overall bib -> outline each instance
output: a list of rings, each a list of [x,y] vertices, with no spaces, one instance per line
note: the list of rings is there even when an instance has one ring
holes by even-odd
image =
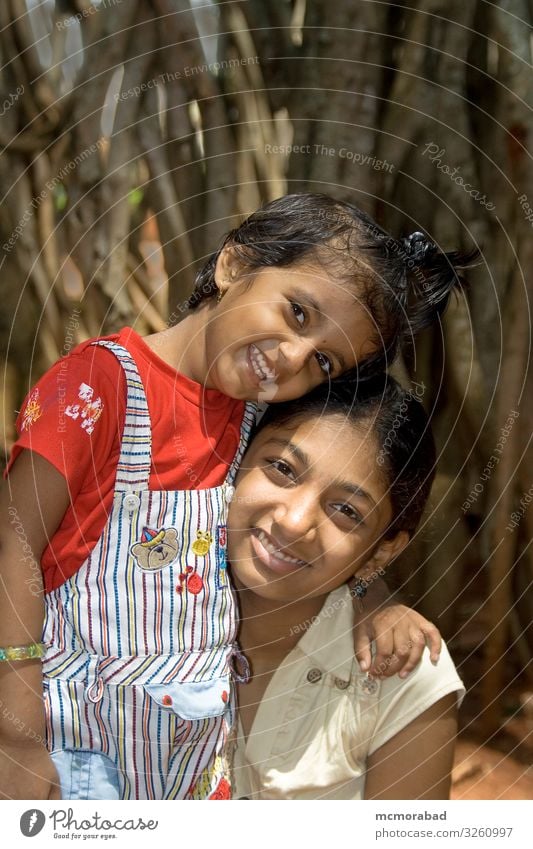
[[[148,487],[151,464],[151,422],[144,389],[135,363],[127,350],[112,342],[95,343],[109,349],[121,363],[127,382],[127,404],[112,509],[99,540],[77,573],[47,596],[43,640],[49,648],[43,662],[44,692],[48,745],[60,776],[63,799],[160,799],[229,798],[230,792],[223,752],[235,715],[233,676],[240,680],[236,659],[242,659],[235,642],[237,621],[235,601],[226,571],[226,511],[233,492],[233,481],[255,419],[255,406],[247,403],[237,452],[222,486],[191,491],[150,491]]]

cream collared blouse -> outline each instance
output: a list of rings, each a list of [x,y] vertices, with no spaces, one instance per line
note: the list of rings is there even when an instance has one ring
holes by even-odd
[[[239,723],[233,766],[234,798],[267,799],[363,799],[366,764],[367,757],[447,693],[456,692],[459,704],[466,693],[445,645],[437,666],[431,664],[427,648],[416,669],[405,679],[395,677],[372,683],[360,670],[354,658],[352,632],[353,620],[351,599],[347,588],[343,586],[329,595],[320,613],[312,623],[301,623],[302,637],[272,677],[257,711],[249,739],[245,740]]]

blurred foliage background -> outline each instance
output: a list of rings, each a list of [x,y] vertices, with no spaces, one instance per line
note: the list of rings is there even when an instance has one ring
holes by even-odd
[[[201,0],[4,0],[0,5],[0,192],[1,293],[0,344],[4,452],[14,439],[14,414],[35,378],[80,340],[131,324],[141,333],[157,331],[180,318],[197,269],[239,218],[286,191],[323,191],[359,204],[396,236],[422,229],[443,248],[479,246],[483,260],[469,275],[469,290],[454,300],[441,324],[423,334],[398,365],[399,373],[424,385],[424,402],[432,416],[439,447],[439,470],[430,513],[401,569],[403,594],[439,625],[472,692],[464,723],[488,739],[499,731],[523,749],[533,730],[522,709],[533,686],[532,571],[532,388],[529,368],[533,220],[531,0],[416,0],[389,3],[378,0],[248,0],[242,3]]]

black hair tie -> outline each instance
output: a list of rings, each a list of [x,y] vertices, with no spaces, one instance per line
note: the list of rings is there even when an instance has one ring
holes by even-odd
[[[403,248],[404,248],[407,259],[411,259],[418,262],[423,261],[429,253],[435,249],[435,244],[430,240],[419,230],[400,240]]]

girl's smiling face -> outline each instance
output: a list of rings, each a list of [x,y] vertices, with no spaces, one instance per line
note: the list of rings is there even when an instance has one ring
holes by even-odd
[[[217,271],[217,282],[223,298],[216,306],[212,304],[206,334],[206,387],[217,389],[232,398],[247,400],[281,401],[300,397],[315,386],[352,368],[374,349],[375,326],[368,312],[359,301],[356,294],[330,279],[323,270],[313,270],[307,267],[265,268],[255,272],[253,278],[228,280],[230,273],[222,262]]]
[[[235,496],[230,506],[228,521],[228,554],[233,574],[242,586],[265,598],[289,603],[326,594],[343,583],[364,566],[373,570],[385,567],[406,545],[409,535],[403,531],[389,539],[382,538],[393,516],[386,482],[378,471],[376,460],[377,449],[371,433],[372,422],[361,422],[356,426],[336,413],[290,421],[288,425],[266,426],[254,439],[244,459],[237,479]]]

